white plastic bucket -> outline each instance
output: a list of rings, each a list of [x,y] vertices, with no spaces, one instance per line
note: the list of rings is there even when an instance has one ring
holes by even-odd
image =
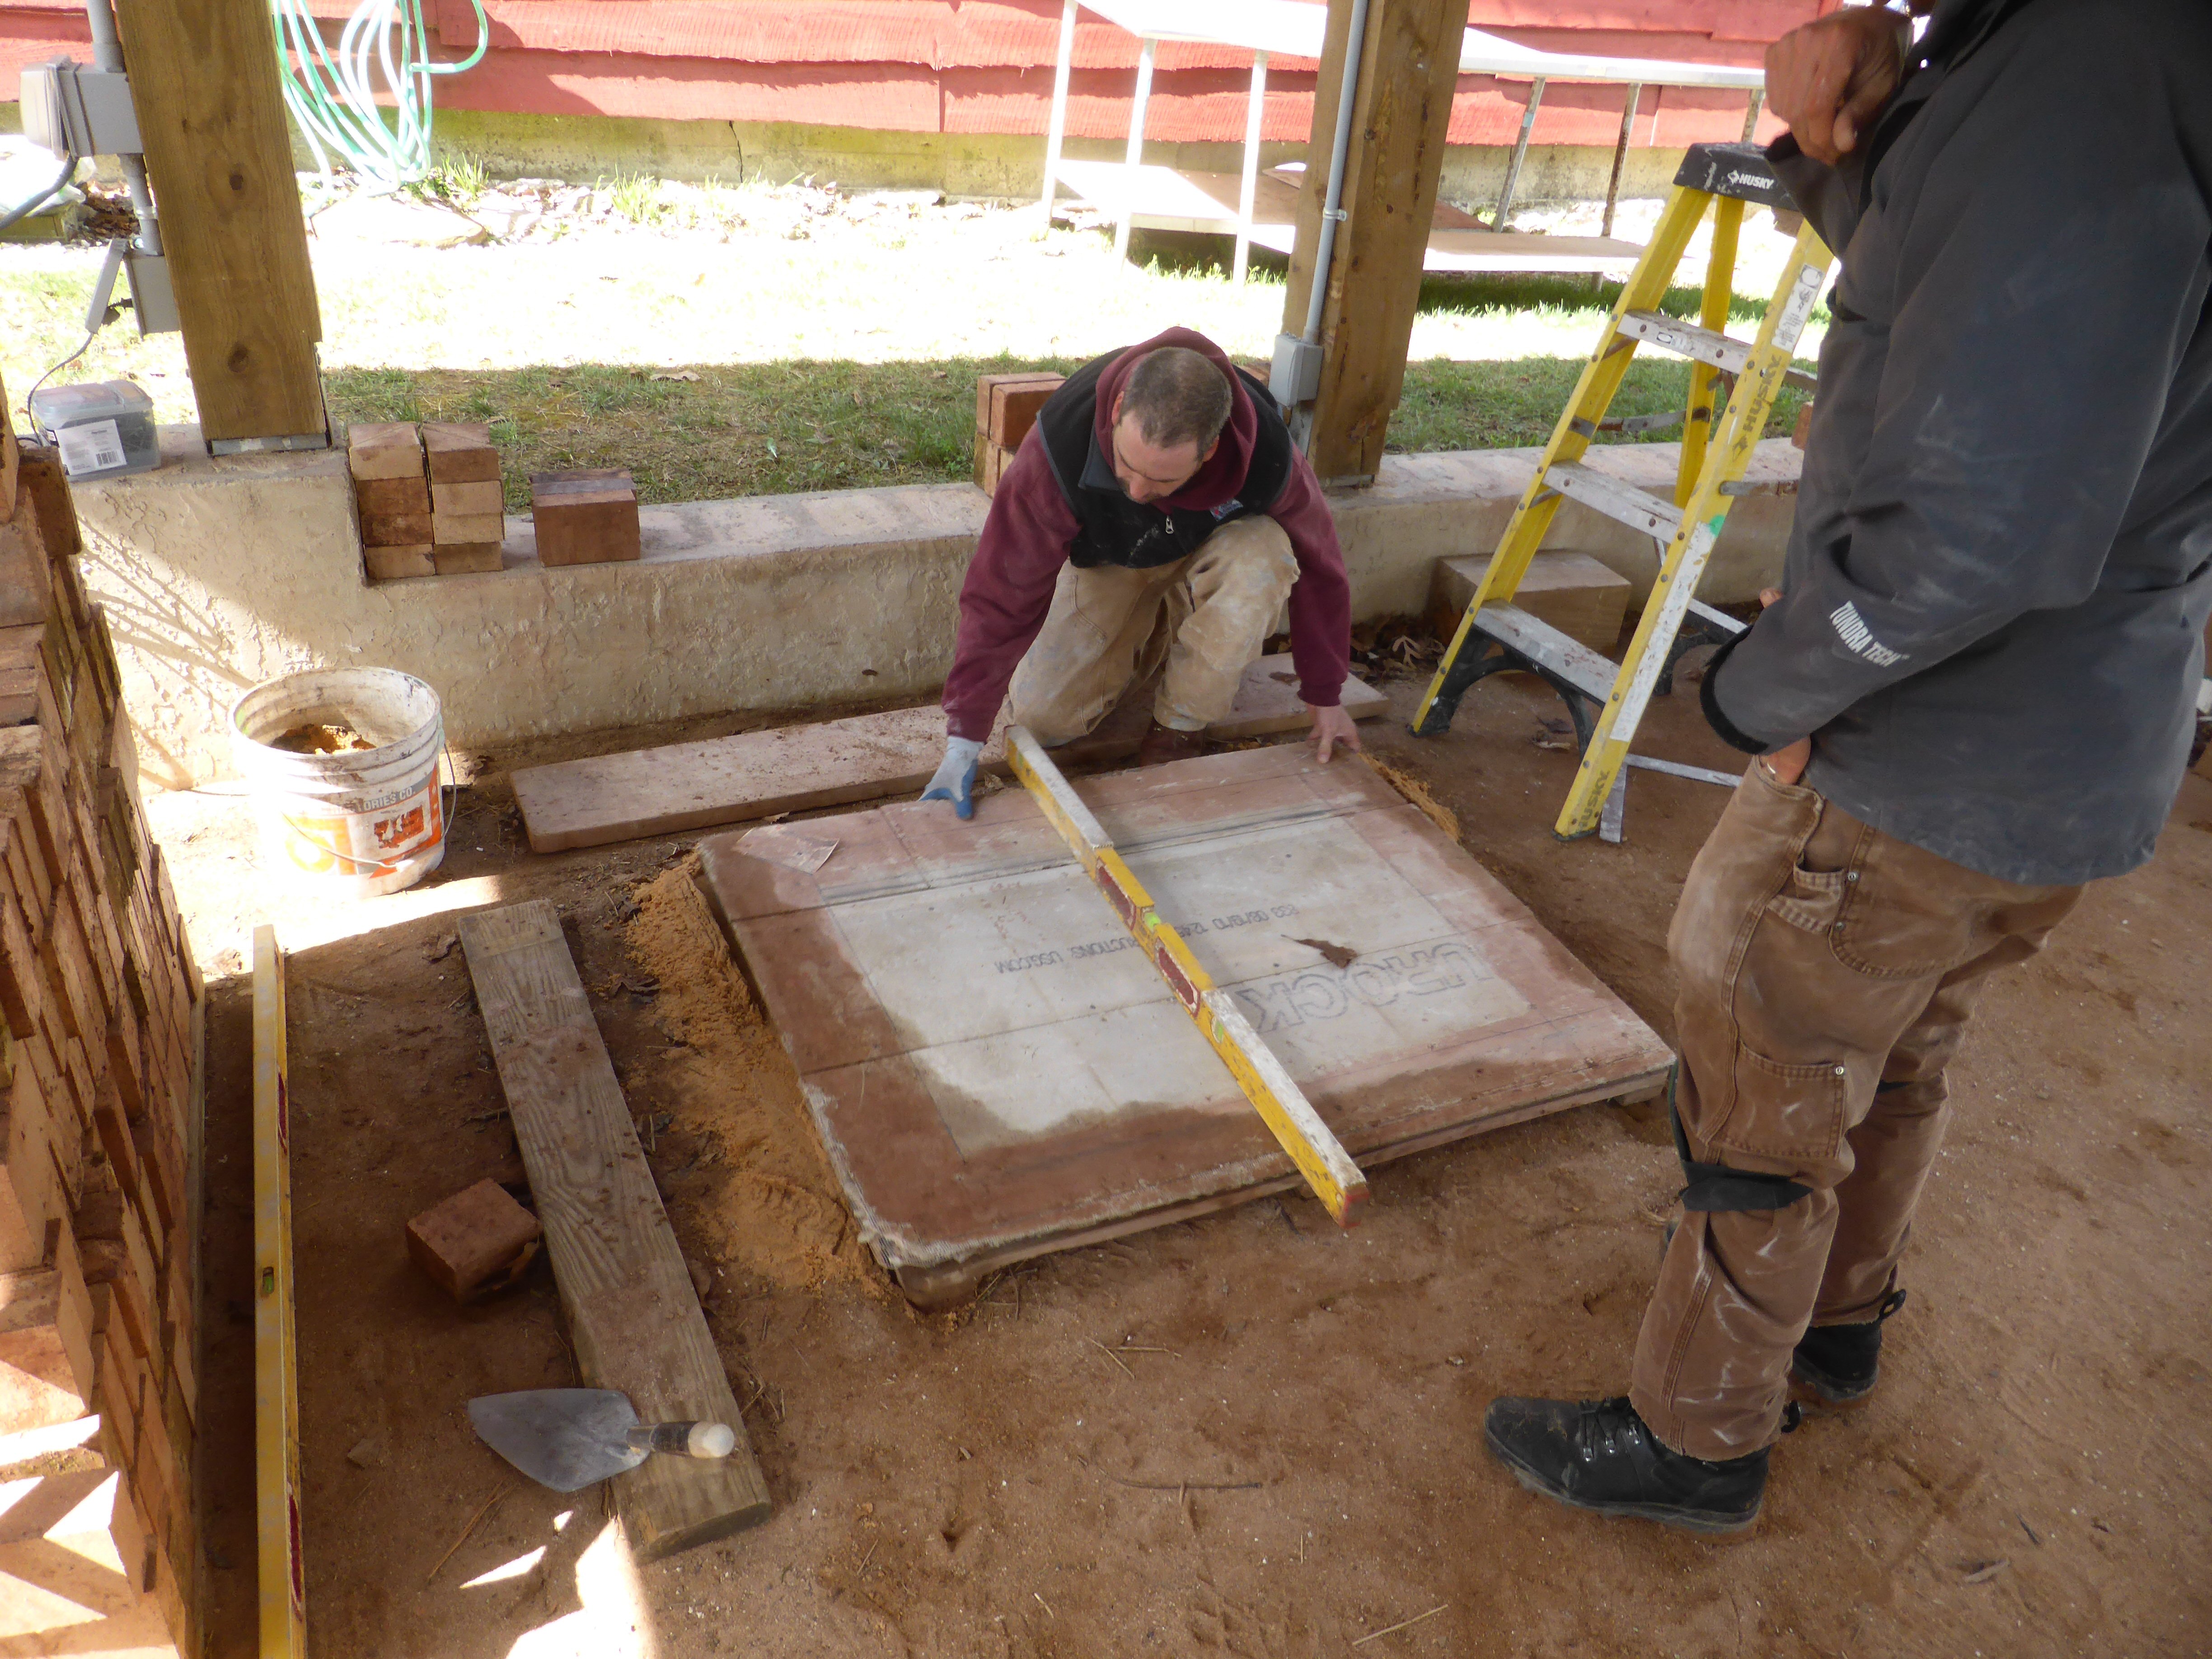
[[[231,715],[233,755],[249,787],[265,847],[278,870],[312,881],[315,890],[355,899],[398,891],[439,866],[445,850],[446,826],[438,774],[443,740],[441,701],[428,684],[402,672],[380,669],[341,669],[290,674],[256,685],[238,701]],[[375,748],[303,755],[270,746],[288,732],[312,723],[349,726]]]

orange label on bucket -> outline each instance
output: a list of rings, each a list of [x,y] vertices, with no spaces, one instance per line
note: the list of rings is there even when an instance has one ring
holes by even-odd
[[[401,860],[437,841],[443,832],[440,789],[434,780],[427,787],[394,805],[372,812],[335,816],[284,815],[283,849],[293,865],[305,873],[373,877],[393,873]]]

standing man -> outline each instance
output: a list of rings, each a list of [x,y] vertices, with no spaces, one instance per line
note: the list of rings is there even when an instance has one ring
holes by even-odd
[[[1851,1404],[1875,1386],[1884,1323],[1904,1303],[1898,1267],[1946,1118],[1946,1073],[1988,975],[2033,955],[2091,881],[2148,860],[2188,757],[2212,581],[2212,17],[2203,0],[1942,0],[1918,49],[1898,13],[1848,9],[1795,31],[1767,54],[1769,98],[1793,131],[1769,155],[1842,261],[1782,592],[1703,681],[1708,720],[1755,761],[1690,872],[1670,933],[1680,1049],[1674,1131],[1687,1182],[1622,1398],[1591,1402],[1501,1398],[1488,1410],[1488,1443],[1526,1486],[1578,1507],[1717,1533],[1755,1520],[1791,1376],[1816,1403]]]
[[[1301,696],[1315,713],[1311,740],[1324,763],[1335,745],[1361,746],[1339,698],[1349,666],[1349,592],[1330,511],[1268,392],[1202,335],[1181,328],[1086,364],[1054,392],[1000,481],[963,587],[954,662],[943,694],[949,732],[946,756],[921,799],[951,800],[960,818],[970,817],[977,760],[1012,682],[1012,718],[1050,747],[1086,734],[1115,706],[1128,686],[1165,665],[1139,763],[1150,764],[1203,753],[1203,728],[1225,716],[1286,599]]]

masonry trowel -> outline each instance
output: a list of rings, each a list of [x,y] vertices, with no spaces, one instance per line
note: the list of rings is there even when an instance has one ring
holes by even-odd
[[[525,1474],[556,1492],[572,1492],[638,1467],[654,1451],[710,1460],[727,1457],[736,1445],[733,1429],[718,1422],[689,1421],[642,1425],[629,1397],[615,1390],[557,1388],[477,1397],[469,1402],[468,1413],[479,1437]]]

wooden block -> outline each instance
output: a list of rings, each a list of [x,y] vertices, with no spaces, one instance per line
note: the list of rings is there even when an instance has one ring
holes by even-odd
[[[626,1391],[642,1420],[709,1419],[728,1424],[740,1437],[732,1457],[717,1462],[660,1456],[610,1483],[629,1546],[639,1559],[653,1559],[721,1537],[767,1518],[771,1504],[724,1367],[709,1332],[551,903],[542,900],[464,915],[458,926],[569,1320],[580,1370],[588,1385]]]
[[[43,960],[25,920],[23,908],[15,891],[0,891],[0,1012],[13,1038],[27,1038],[37,1033],[40,1026],[40,1010],[47,995]]]
[[[546,567],[635,560],[641,553],[635,486],[627,470],[592,469],[563,473],[538,474],[532,476],[533,520],[538,557]]]
[[[1616,647],[1632,588],[1628,581],[1589,555],[1570,551],[1540,551],[1534,556],[1511,603],[1590,649],[1608,657]],[[1489,555],[1474,555],[1440,560],[1434,568],[1428,621],[1440,637],[1449,641],[1488,568]]]
[[[46,1261],[49,1224],[65,1217],[64,1166],[70,1158],[81,1157],[81,1139],[72,1121],[58,1123],[39,1086],[37,1074],[26,1060],[9,1087],[4,1146],[7,1179],[0,1183],[0,1270],[16,1272],[39,1267]]]
[[[431,541],[441,545],[501,544],[505,535],[504,514],[497,511],[472,514],[455,514],[435,510],[431,520]]]
[[[81,532],[68,478],[54,450],[42,446],[25,446],[22,450],[16,504],[6,513],[21,515],[23,498],[28,496],[30,517],[50,564],[67,568],[64,562],[82,550]]]
[[[358,511],[365,517],[428,514],[432,507],[432,493],[428,479],[419,474],[409,477],[356,479],[356,495]]]
[[[50,623],[36,623],[0,628],[0,726],[15,726],[40,721],[43,712],[48,718],[60,720],[60,707],[48,661],[47,647]]]
[[[420,478],[424,475],[424,453],[422,437],[413,422],[355,424],[348,430],[348,468],[356,481]]]
[[[1795,447],[1802,452],[1807,447],[1814,404],[1810,400],[1802,405],[1791,434],[1790,441]]]
[[[44,623],[52,608],[52,584],[48,560],[30,495],[21,495],[11,516],[0,522],[0,627]]]
[[[409,547],[429,543],[433,538],[433,515],[427,514],[407,514],[384,515],[364,514],[360,520],[361,533],[363,547]]]
[[[982,439],[1008,451],[1017,449],[1032,425],[1039,410],[1064,381],[1064,377],[1050,372],[1030,372],[978,376],[976,431]]]
[[[41,1267],[0,1276],[0,1433],[13,1433],[76,1420],[92,1407],[73,1367],[58,1323],[58,1273],[52,1267]]]
[[[503,546],[498,542],[438,545],[432,550],[435,574],[441,575],[493,573],[503,569]]]
[[[146,1532],[123,1491],[123,1475],[114,1469],[94,1469],[34,1477],[19,1485],[11,1504],[0,1517],[0,1654],[128,1655],[147,1658],[175,1651],[159,1600],[143,1593],[152,1588],[155,1569]]]
[[[498,479],[501,475],[499,453],[489,439],[487,423],[425,422],[422,432],[432,483],[464,483]]]
[[[504,488],[497,478],[459,482],[440,482],[432,486],[432,500],[435,512],[441,514],[504,514]]]
[[[945,716],[934,706],[516,769],[511,780],[533,850],[543,853],[878,799],[921,789],[943,757]],[[1206,731],[1220,740],[1304,729],[1312,713],[1299,698],[1291,659],[1285,654],[1261,659],[1248,668],[1231,714]],[[1146,727],[1141,720],[1078,740],[1085,761],[1133,755]],[[1389,707],[1382,695],[1352,676],[1341,690],[1342,704],[1356,720],[1377,717]],[[981,758],[985,770],[1004,770],[1003,738],[995,732]]]
[[[370,578],[379,580],[429,576],[438,574],[433,557],[433,545],[427,541],[410,545],[382,547],[363,545],[364,565]]]
[[[495,1182],[487,1179],[452,1196],[410,1220],[405,1228],[409,1254],[430,1278],[455,1299],[465,1302],[515,1283],[535,1255],[543,1231],[536,1218]]]

